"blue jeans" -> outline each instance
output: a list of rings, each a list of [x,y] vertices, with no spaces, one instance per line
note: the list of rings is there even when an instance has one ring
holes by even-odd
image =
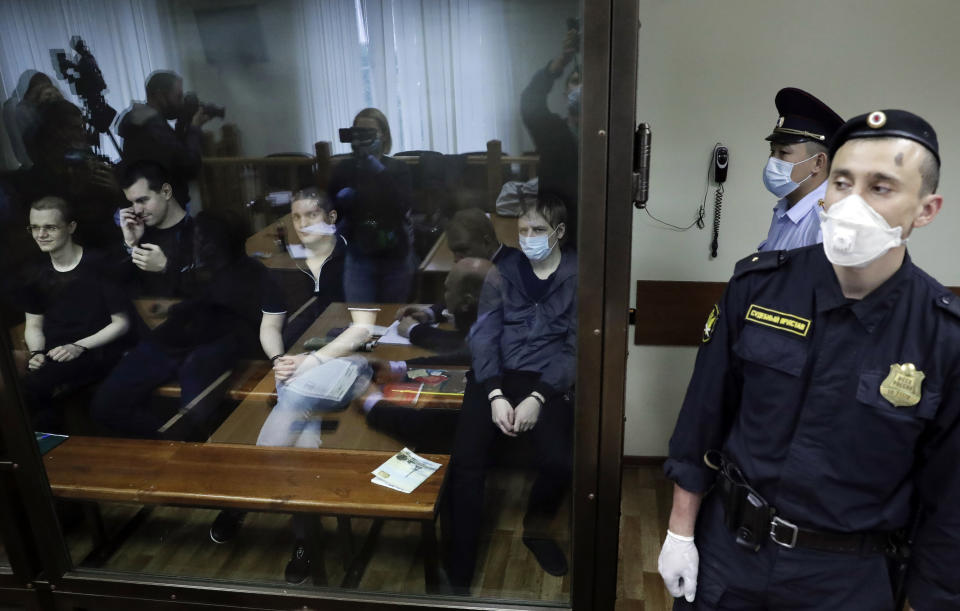
[[[410,294],[416,266],[412,252],[397,258],[383,258],[365,257],[348,251],[345,262],[344,273],[344,290],[346,301],[354,303],[406,303]]]
[[[343,398],[339,400],[328,399],[318,395],[317,386],[321,385],[330,370],[323,365],[313,367],[284,382],[277,384],[278,402],[262,426],[257,442],[259,446],[318,448],[321,444],[321,429],[322,419],[320,415],[344,409],[354,397],[358,396],[368,387],[372,374],[371,366],[361,357],[348,357],[340,360],[348,360],[356,366],[357,376]]]

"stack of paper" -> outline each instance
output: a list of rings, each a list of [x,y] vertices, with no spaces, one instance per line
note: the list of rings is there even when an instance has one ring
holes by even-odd
[[[405,447],[399,452],[373,471],[372,483],[406,493],[410,493],[415,489],[439,468],[441,464],[433,462],[417,455]]]

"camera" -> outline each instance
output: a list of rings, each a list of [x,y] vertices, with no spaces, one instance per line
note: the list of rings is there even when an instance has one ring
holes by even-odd
[[[374,141],[377,137],[377,131],[375,128],[361,127],[351,127],[349,128],[343,128],[339,129],[339,139],[341,143],[356,143],[359,145],[368,145]]]
[[[353,126],[355,127],[343,128],[339,130],[339,138],[341,143],[350,143],[354,154],[361,157],[372,154],[376,155],[379,150],[380,146],[378,138],[378,130],[374,128]]]
[[[194,116],[198,110],[202,109],[204,114],[213,117],[223,119],[225,116],[225,107],[209,103],[199,101],[195,92],[187,92],[183,98],[183,116],[186,120],[190,120]]]
[[[84,103],[87,122],[99,133],[108,133],[111,123],[118,112],[107,104],[103,94],[106,84],[95,58],[81,37],[75,35],[71,40],[71,46],[77,53],[76,59],[68,59],[65,51],[61,49],[51,51],[54,61],[54,68],[60,78],[68,81],[74,92]]]

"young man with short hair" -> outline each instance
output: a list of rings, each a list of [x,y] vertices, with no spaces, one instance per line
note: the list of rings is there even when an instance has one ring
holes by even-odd
[[[194,222],[174,195],[170,175],[163,166],[150,162],[141,162],[121,168],[119,184],[131,205],[119,211],[119,220],[125,247],[130,259],[125,274],[139,295],[158,297],[182,296],[183,289],[181,273],[193,260]]]
[[[544,570],[557,577],[568,571],[565,555],[549,532],[550,523],[570,485],[572,465],[573,386],[576,370],[576,322],[577,264],[575,251],[560,248],[566,236],[566,206],[559,198],[543,195],[536,201],[525,203],[518,221],[520,251],[509,249],[487,276],[481,295],[477,321],[473,326],[468,339],[473,359],[451,459],[450,498],[452,533],[447,569],[452,586],[462,594],[469,589],[475,566],[482,516],[485,471],[491,446],[505,437],[524,437],[537,448],[538,476],[532,488],[524,521],[524,541]]]
[[[29,270],[20,291],[26,318],[24,337],[31,356],[27,364],[28,372],[24,380],[27,403],[32,411],[35,429],[49,432],[62,432],[61,416],[53,404],[54,395],[97,381],[107,374],[131,342],[131,304],[121,290],[107,276],[104,256],[74,242],[72,237],[77,227],[71,205],[63,198],[48,196],[33,202],[30,208],[28,229],[41,251],[50,257],[47,261]]]

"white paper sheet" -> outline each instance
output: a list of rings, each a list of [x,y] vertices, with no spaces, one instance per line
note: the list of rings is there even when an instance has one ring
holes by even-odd
[[[442,465],[419,456],[407,448],[403,449],[372,472],[375,477],[371,481],[376,484],[406,493],[410,493],[438,469]]]

